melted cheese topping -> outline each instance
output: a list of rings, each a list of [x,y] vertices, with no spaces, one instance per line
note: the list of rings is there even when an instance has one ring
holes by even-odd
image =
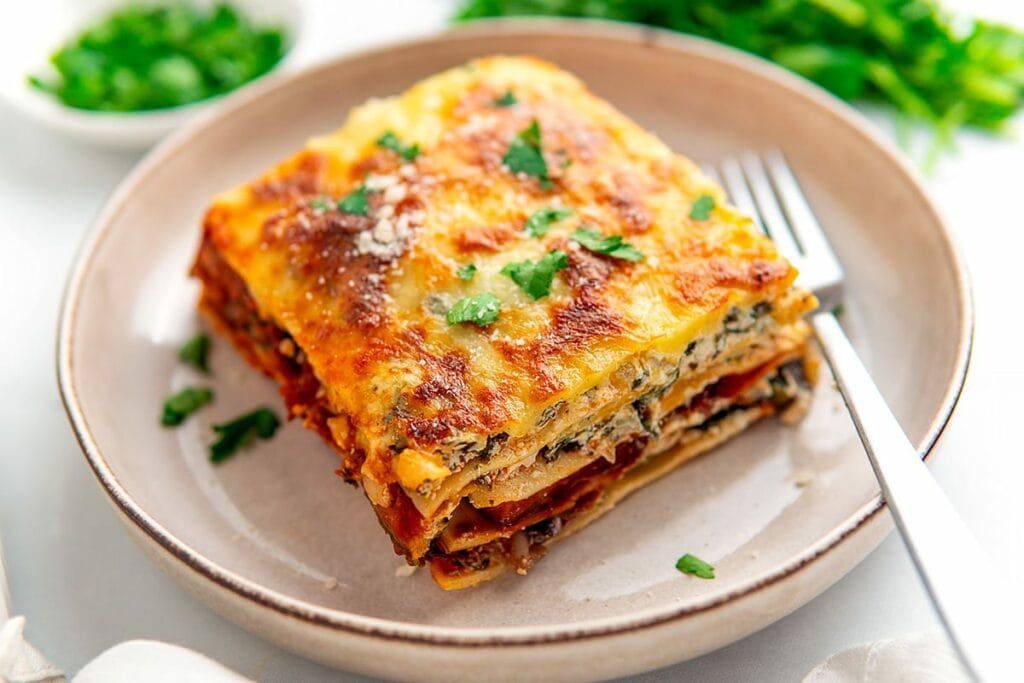
[[[815,305],[811,295],[790,290],[796,272],[747,218],[723,202],[723,193],[696,168],[555,66],[530,58],[492,56],[429,78],[398,97],[372,101],[353,111],[340,131],[311,140],[304,149],[260,178],[217,196],[205,219],[205,230],[223,257],[244,280],[262,316],[289,332],[317,375],[337,416],[330,429],[345,438],[339,445],[365,452],[361,476],[373,502],[386,505],[386,485],[397,480],[409,492],[433,488],[485,451],[496,434],[512,444],[532,436],[548,410],[581,404],[584,393],[609,382],[618,368],[650,353],[678,356],[696,337],[719,326],[729,310],[774,301],[770,315],[780,324],[788,324]],[[556,247],[569,253],[569,267],[556,276],[549,296],[535,302],[499,271],[508,263],[539,258]],[[551,183],[510,171],[502,162],[513,138],[537,120]],[[581,224],[625,239],[647,257],[637,264],[593,254],[568,239]],[[499,320],[485,327],[447,324],[446,312],[458,299],[488,291],[502,302]],[[572,211],[539,239],[522,232],[531,213],[551,206]],[[367,215],[339,212],[335,202],[361,187],[367,191]],[[375,143],[386,130],[421,151],[412,161]],[[706,221],[688,217],[694,201],[705,193],[715,198],[717,207]],[[478,268],[471,281],[460,280],[455,270],[470,262]],[[511,89],[518,103],[499,107],[493,101]]]

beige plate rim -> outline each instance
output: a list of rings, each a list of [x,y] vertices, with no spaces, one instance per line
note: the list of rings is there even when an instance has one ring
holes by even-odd
[[[228,117],[262,95],[288,86],[293,79],[314,78],[321,72],[342,67],[347,62],[402,48],[429,47],[430,43],[491,34],[536,34],[568,40],[578,35],[596,36],[665,50],[689,52],[721,61],[779,85],[793,96],[809,100],[843,121],[906,176],[913,190],[921,195],[940,231],[949,261],[953,264],[961,322],[953,378],[918,450],[927,458],[953,413],[967,374],[973,338],[974,314],[968,275],[962,254],[927,193],[920,175],[860,114],[818,87],[770,63],[707,40],[646,27],[595,20],[516,19],[478,22],[443,33],[341,56],[293,74],[272,76],[181,130],[151,151],[108,198],[79,250],[64,293],[57,336],[57,373],[62,402],[76,437],[92,471],[116,508],[148,537],[190,571],[252,603],[317,626],[374,638],[427,644],[472,647],[517,646],[573,641],[633,632],[707,612],[792,577],[857,532],[886,507],[879,493],[833,530],[790,561],[755,576],[742,588],[679,607],[656,608],[618,617],[561,625],[514,627],[468,628],[417,625],[328,609],[294,599],[231,572],[191,549],[145,512],[116,478],[92,434],[78,399],[71,355],[80,289],[89,272],[92,259],[107,233],[106,228],[137,185],[167,158],[185,148],[195,133],[213,121]]]

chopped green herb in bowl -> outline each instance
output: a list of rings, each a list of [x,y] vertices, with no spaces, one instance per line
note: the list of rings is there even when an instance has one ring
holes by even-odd
[[[226,95],[266,75],[288,67],[304,36],[305,14],[303,0],[98,0],[64,4],[59,21],[40,11],[25,12],[25,33],[34,36],[27,50],[14,50],[0,75],[0,97],[25,114],[69,136],[95,144],[132,149],[148,147]]]
[[[54,97],[67,106],[91,111],[132,112],[165,109],[199,101],[228,92],[268,72],[282,60],[286,50],[288,37],[281,26],[255,22],[242,10],[230,3],[219,3],[207,8],[188,2],[170,2],[158,4],[128,3],[90,24],[56,50],[49,59],[56,72],[49,75],[32,74],[27,77],[33,87]]]

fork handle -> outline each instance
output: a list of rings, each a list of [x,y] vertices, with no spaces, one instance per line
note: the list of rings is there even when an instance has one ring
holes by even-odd
[[[1024,607],[1016,585],[998,575],[998,569],[963,522],[901,428],[833,314],[822,311],[810,320],[832,370],[879,482],[885,500],[941,620],[969,673],[981,681],[1004,681],[1020,674],[1022,666],[1019,637],[1011,643],[1012,633],[1019,633]]]

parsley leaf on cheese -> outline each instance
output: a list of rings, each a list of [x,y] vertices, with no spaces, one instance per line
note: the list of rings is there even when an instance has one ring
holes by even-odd
[[[350,214],[366,216],[369,212],[368,195],[368,190],[366,186],[362,185],[348,194],[338,202],[337,207],[340,211]]]
[[[590,251],[606,255],[615,258],[635,262],[643,260],[644,256],[639,250],[624,241],[622,235],[605,236],[596,230],[586,227],[580,227],[574,232],[571,239]]]
[[[538,178],[543,189],[552,189],[552,184],[548,175],[548,166],[541,149],[541,133],[538,121],[534,119],[529,126],[518,133],[513,139],[503,159],[503,163],[512,173],[529,175]]]
[[[714,198],[708,194],[701,194],[694,202],[689,213],[689,218],[697,220],[707,220],[716,206]]]
[[[321,214],[331,209],[329,199],[326,197],[321,195],[313,199],[310,203],[311,208],[317,213]]]
[[[528,261],[509,263],[500,272],[509,277],[533,300],[537,300],[549,294],[555,274],[568,266],[568,257],[565,252],[557,249],[549,252],[537,261]]]
[[[396,135],[391,131],[387,131],[376,140],[376,145],[383,148],[393,151],[406,161],[412,161],[416,159],[420,152],[418,144],[404,145]]]
[[[518,101],[514,94],[511,90],[507,90],[503,95],[493,100],[493,105],[500,107],[507,107],[512,106],[518,103]]]
[[[572,215],[571,211],[567,209],[551,208],[546,208],[535,212],[528,218],[524,226],[524,231],[534,237],[542,237],[547,233],[552,223],[565,219]]]
[[[447,313],[447,322],[451,325],[468,322],[480,326],[485,326],[496,322],[499,316],[501,305],[499,300],[491,293],[485,292],[480,294],[459,299]]]

